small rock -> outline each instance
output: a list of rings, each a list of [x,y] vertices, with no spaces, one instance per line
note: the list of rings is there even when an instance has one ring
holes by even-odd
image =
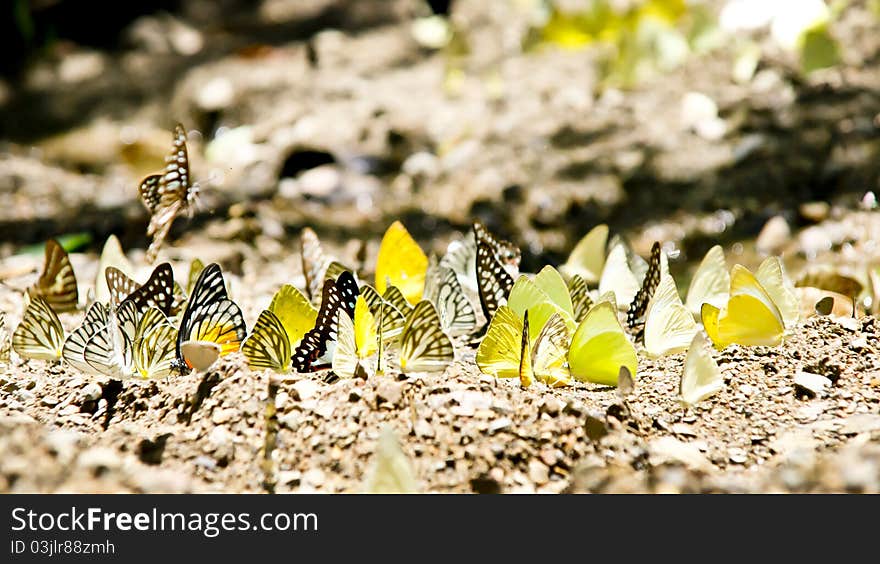
[[[768,220],[757,237],[756,242],[756,247],[760,253],[774,254],[780,252],[789,241],[791,237],[791,231],[787,221],[781,216],[777,215]]]
[[[297,470],[288,470],[284,471],[277,472],[277,483],[283,485],[289,485],[298,486],[302,478],[302,473]]]
[[[685,443],[673,437],[665,436],[653,440],[648,444],[649,462],[652,466],[659,466],[666,463],[679,463],[691,469],[703,471],[710,471],[714,467],[696,445]]]
[[[794,380],[795,394],[802,395],[813,398],[823,393],[827,387],[832,385],[831,380],[821,375],[800,371],[795,376]]]
[[[294,392],[291,397],[298,401],[304,401],[313,397],[317,392],[319,388],[319,384],[313,380],[307,379],[303,379],[293,384],[292,388]]]
[[[554,467],[560,458],[559,454],[556,449],[552,448],[545,448],[541,450],[539,455],[542,462],[549,467]]]
[[[834,320],[838,325],[852,332],[858,331],[861,327],[859,319],[858,319],[849,316],[845,317],[835,317]]]
[[[839,431],[842,434],[846,435],[873,432],[880,429],[880,414],[868,414],[866,413],[853,415],[845,419]]]
[[[60,402],[57,397],[49,395],[42,398],[41,402],[43,406],[52,407],[56,405]]]
[[[236,410],[232,408],[224,408],[222,409],[217,409],[213,410],[211,419],[213,423],[219,425],[227,422],[233,419],[236,413]]]
[[[737,464],[744,464],[748,459],[748,455],[743,449],[739,448],[732,448],[728,450],[728,457],[731,462]]]
[[[414,431],[417,436],[425,438],[429,438],[434,437],[435,433],[433,428],[427,420],[423,419],[419,419],[414,426]]]
[[[205,83],[199,90],[195,98],[195,102],[202,110],[210,112],[220,110],[230,106],[234,102],[235,94],[235,90],[232,83],[228,78],[218,76]]]
[[[502,417],[491,421],[488,427],[488,433],[493,434],[510,426],[512,422],[508,417]]]
[[[385,380],[376,388],[376,401],[379,406],[384,403],[391,407],[395,407],[399,405],[403,397],[403,394],[405,383]]]
[[[559,414],[565,406],[561,401],[553,397],[549,397],[544,399],[539,408],[539,413],[546,413],[551,416],[555,416]]]
[[[90,401],[96,401],[102,396],[103,392],[101,386],[93,382],[87,384],[79,391],[78,402],[80,404]]]
[[[813,223],[819,223],[828,218],[830,211],[830,204],[823,201],[814,201],[812,202],[807,202],[800,205],[798,210],[801,217]]]
[[[305,472],[302,476],[302,482],[307,485],[314,487],[319,487],[323,485],[326,479],[325,472],[318,468],[314,468]]]
[[[867,339],[863,337],[860,337],[853,340],[850,344],[850,348],[855,351],[858,352],[868,349],[868,344]]]
[[[77,460],[77,466],[93,471],[97,471],[101,469],[107,469],[111,470],[119,468],[123,463],[119,455],[114,449],[105,447],[93,447],[81,453]]]
[[[211,458],[203,455],[199,455],[201,456],[196,457],[193,462],[196,466],[204,468],[208,470],[213,470],[217,468],[217,463]]]
[[[76,447],[80,439],[80,434],[74,431],[66,430],[56,430],[47,434],[45,439],[48,447],[55,455],[62,464],[67,464],[72,460],[76,452]]]
[[[693,437],[698,436],[694,430],[690,425],[682,423],[676,423],[671,426],[671,431],[676,434],[680,435]]]
[[[547,483],[549,480],[549,468],[544,463],[537,459],[531,459],[528,464],[528,474],[529,478],[534,484],[541,485]]]
[[[220,466],[225,466],[234,456],[234,447],[233,438],[230,432],[224,426],[216,426],[208,435],[205,447],[206,452],[213,454],[215,459]]]

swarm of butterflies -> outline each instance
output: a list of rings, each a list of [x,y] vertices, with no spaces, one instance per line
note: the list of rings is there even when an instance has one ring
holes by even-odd
[[[607,225],[598,225],[584,236],[558,271],[550,265],[533,275],[519,272],[521,251],[476,222],[468,234],[450,244],[443,257],[428,257],[399,220],[386,229],[379,248],[372,286],[353,269],[325,252],[316,233],[306,227],[300,236],[304,287],[281,286],[248,335],[241,309],[230,297],[220,266],[193,261],[185,288],[176,282],[170,263],[159,264],[143,284],[137,282],[118,241],[111,236],[102,253],[93,297],[81,324],[67,337],[57,314],[79,309],[78,285],[67,252],[53,239],[46,244],[43,272],[27,291],[25,312],[12,337],[12,348],[23,358],[62,361],[86,373],[117,378],[159,378],[174,373],[208,370],[219,357],[240,351],[252,369],[304,373],[324,371],[337,378],[368,377],[383,373],[389,358],[402,373],[443,372],[466,348],[476,346],[476,364],[481,372],[500,378],[516,378],[524,388],[539,382],[555,388],[579,381],[631,389],[638,369],[638,349],[651,358],[687,351],[680,382],[681,402],[692,406],[722,389],[724,379],[707,345],[778,346],[802,317],[802,304],[778,257],[768,257],[754,273],[739,264],[728,270],[722,247],[714,246],[700,263],[683,302],[658,241],[646,262],[620,237],[610,239]],[[140,184],[141,199],[153,216],[147,233],[154,236],[146,260],[152,262],[176,215],[191,211],[197,189],[191,182],[183,127],[178,124],[164,173],[149,176]]]

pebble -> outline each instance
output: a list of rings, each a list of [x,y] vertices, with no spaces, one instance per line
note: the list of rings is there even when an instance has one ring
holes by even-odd
[[[384,380],[376,389],[376,396],[377,404],[381,406],[384,403],[391,407],[395,407],[399,405],[402,399],[405,383]]]
[[[295,393],[291,395],[295,400],[304,401],[309,399],[316,395],[319,388],[319,384],[313,380],[307,379],[302,379],[293,384],[292,388]]]
[[[728,457],[731,462],[737,464],[744,464],[748,459],[748,455],[743,449],[739,448],[732,448],[728,450]]]
[[[227,422],[233,419],[236,414],[236,410],[232,408],[222,408],[213,410],[211,419],[213,423],[219,425]]]
[[[531,459],[528,464],[528,477],[534,484],[541,485],[547,483],[549,480],[549,467],[537,459]]]
[[[777,215],[768,220],[760,232],[756,240],[756,247],[760,253],[774,254],[780,252],[789,241],[791,237],[791,230],[785,218],[779,215]]]
[[[813,398],[822,394],[826,388],[831,386],[832,382],[827,378],[823,376],[803,371],[799,371],[795,376],[794,381],[795,389],[796,393],[802,394],[808,397]]]
[[[488,432],[491,434],[507,428],[511,426],[512,422],[510,418],[505,417],[501,417],[490,422],[488,428]]]
[[[87,384],[79,391],[78,402],[80,404],[90,401],[96,401],[102,396],[103,392],[101,386],[93,382]]]
[[[539,408],[539,413],[545,413],[552,416],[555,416],[559,414],[565,406],[561,401],[554,397],[549,397],[543,400]]]
[[[96,470],[101,468],[112,469],[118,468],[123,464],[120,456],[114,449],[106,447],[93,447],[81,453],[77,459],[76,463],[79,467],[91,470]]]
[[[314,487],[319,487],[323,485],[326,479],[324,471],[318,468],[314,468],[305,472],[302,476],[302,482],[307,485]]]
[[[49,395],[42,398],[41,402],[43,406],[52,407],[56,405],[60,402],[57,397]]]

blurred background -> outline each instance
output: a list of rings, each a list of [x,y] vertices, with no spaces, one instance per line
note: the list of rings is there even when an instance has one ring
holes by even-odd
[[[0,22],[6,47],[0,70],[0,253],[5,257],[50,236],[69,234],[72,247],[99,249],[108,233],[118,234],[126,248],[145,248],[148,215],[136,197],[139,178],[162,167],[176,121],[188,127],[193,172],[202,185],[202,205],[193,221],[177,220],[170,236],[173,246],[196,246],[208,260],[256,253],[267,261],[291,260],[300,228],[308,224],[333,245],[377,237],[398,217],[429,250],[442,251],[452,234],[478,219],[524,248],[524,269],[562,261],[576,241],[599,221],[629,236],[636,251],[646,254],[653,240],[662,239],[679,268],[696,260],[716,241],[729,246],[735,253],[781,253],[800,260],[874,261],[873,193],[880,184],[880,0],[452,0],[176,0],[105,3],[82,0],[6,0]]]

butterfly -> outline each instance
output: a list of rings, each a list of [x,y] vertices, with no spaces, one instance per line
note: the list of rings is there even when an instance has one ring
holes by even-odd
[[[568,355],[569,371],[576,380],[587,381],[616,387],[621,367],[625,367],[635,376],[637,367],[637,358],[635,349],[620,324],[614,304],[608,301],[600,301],[589,312],[585,318],[579,325],[572,338]]]
[[[701,332],[697,332],[689,346],[680,381],[679,392],[681,402],[688,408],[693,406],[721,390],[724,386],[724,382],[717,364],[708,351],[706,339]]]
[[[12,346],[16,353],[23,358],[39,360],[57,360],[61,358],[64,341],[64,329],[56,313],[45,299],[38,295],[31,298],[25,310],[22,320],[13,333],[12,338]]]
[[[443,331],[439,315],[433,304],[427,300],[422,300],[416,305],[408,316],[403,330],[399,338],[400,346],[398,360],[402,372],[426,372],[443,371],[454,359],[454,348],[448,335]]]
[[[360,377],[365,378],[374,370],[366,361],[378,351],[378,337],[376,320],[371,313],[367,303],[361,295],[357,297],[353,320],[345,311],[340,311],[337,338],[337,344],[333,355],[332,364],[333,373],[340,378]]]
[[[727,300],[730,283],[730,275],[727,267],[723,250],[720,245],[714,245],[706,254],[695,272],[688,289],[685,306],[698,319],[703,303],[709,303],[716,307],[722,307]]]
[[[778,307],[759,280],[746,267],[736,264],[731,271],[731,281],[729,291],[729,299],[725,307],[721,309],[708,303],[704,303],[701,310],[702,322],[706,332],[719,351],[734,343],[746,346],[775,346],[781,343],[785,332],[785,324]]]
[[[315,363],[328,352],[328,343],[337,339],[339,312],[344,311],[351,317],[354,313],[355,303],[359,293],[357,284],[352,274],[346,270],[336,280],[326,279],[323,286],[322,299],[315,326],[305,334],[299,345],[294,351],[292,357],[292,367],[299,373],[316,371]]]
[[[204,267],[203,261],[195,257],[191,262],[188,274],[186,290],[186,295],[191,295],[196,282]]]
[[[470,296],[477,297],[476,250],[476,242],[473,229],[461,240],[452,241],[448,246],[446,254],[440,259],[438,266],[443,269],[448,269],[454,272],[463,288]]]
[[[100,256],[95,284],[95,300],[99,302],[106,303],[111,302],[112,296],[107,282],[107,278],[105,273],[108,267],[112,267],[130,279],[133,275],[134,268],[124,253],[118,238],[114,235],[110,235],[107,239],[104,245]],[[117,301],[114,305],[118,305]]]
[[[453,270],[437,266],[430,270],[426,283],[424,297],[434,304],[439,313],[443,330],[451,336],[457,336],[471,333],[476,325],[476,316],[473,306],[466,296],[457,276]]]
[[[381,241],[378,253],[375,271],[375,287],[380,293],[384,293],[387,288],[392,285],[398,288],[407,301],[414,303],[420,299],[424,290],[425,276],[428,265],[428,258],[400,221],[395,221],[386,231]]]
[[[6,363],[10,361],[11,340],[6,327],[6,317],[4,312],[0,312],[0,363]]]
[[[109,307],[98,300],[90,306],[80,326],[71,333],[65,341],[62,350],[62,358],[69,364],[81,372],[88,374],[93,372],[91,366],[85,362],[84,353],[87,343],[97,332],[107,324],[110,313]]]
[[[570,279],[568,285],[570,296],[572,303],[575,323],[583,320],[586,315],[593,304],[585,280],[575,273]]]
[[[354,276],[354,271],[346,267],[339,262],[326,255],[316,234],[311,228],[305,227],[301,234],[301,261],[302,269],[305,280],[306,295],[313,304],[322,296],[322,288],[326,278],[337,279],[342,272],[348,271]]]
[[[489,246],[498,261],[503,265],[508,265],[518,267],[521,260],[521,252],[519,248],[511,242],[497,238],[489,232],[487,228],[479,222],[473,223],[473,231],[476,245],[485,244]]]
[[[529,387],[535,379],[554,387],[569,384],[571,379],[566,363],[569,337],[568,328],[560,313],[554,313],[542,327],[538,327],[538,336],[533,341],[530,337],[529,310],[521,317],[508,306],[501,306],[496,312],[482,341],[477,349],[476,362],[481,372],[501,378],[509,378],[518,377],[523,388]]]
[[[289,370],[291,363],[291,345],[286,331],[282,323],[272,310],[264,310],[260,315],[254,327],[252,332],[242,344],[241,351],[245,357],[251,369],[269,369],[279,373],[285,373]]]
[[[246,335],[246,328],[242,313],[238,305],[228,298],[225,282],[219,265],[212,263],[204,268],[196,282],[183,314],[176,343],[176,364],[177,369],[204,367],[215,351],[218,357],[238,350]],[[184,352],[182,345],[188,342],[210,343],[202,345],[189,344]]]
[[[155,323],[159,315],[164,316],[157,308],[150,308],[142,318],[137,331],[138,335],[133,346],[134,373],[144,379],[164,378],[173,372],[176,355],[176,345],[177,329],[166,320]]]
[[[109,303],[113,306],[120,306],[125,302],[132,302],[136,311],[139,316],[150,307],[155,307],[167,315],[171,314],[174,301],[174,286],[173,271],[170,263],[164,262],[155,267],[150,277],[145,284],[141,285],[116,268],[111,266],[106,269],[106,278],[111,298]]]
[[[371,285],[363,284],[360,289],[360,294],[364,299],[368,306],[372,315],[377,319],[380,319],[379,326],[383,341],[389,341],[395,339],[402,332],[406,319],[405,315],[396,307],[386,300]],[[393,287],[390,287],[385,294],[390,294]],[[407,302],[407,313],[412,309]],[[399,292],[400,299],[405,300]]]
[[[642,321],[647,310],[648,304],[656,288],[660,281],[661,273],[661,260],[662,252],[659,242],[655,241],[652,246],[650,259],[647,271],[644,277],[640,288],[629,305],[627,313],[627,326],[632,330]]]
[[[532,324],[530,339],[533,343],[537,336],[552,315],[559,314],[565,324],[574,329],[573,308],[567,287],[560,274],[548,265],[532,279],[521,275],[514,284],[510,292],[506,305],[520,318],[528,311]]]
[[[416,493],[420,490],[409,460],[404,453],[396,436],[390,426],[385,426],[380,433],[371,465],[364,483],[364,492],[375,494]]]
[[[798,324],[800,313],[799,300],[795,294],[793,286],[787,276],[782,261],[777,257],[771,256],[762,261],[754,275],[767,292],[779,310],[783,320],[786,331],[791,331]]]
[[[606,224],[599,224],[589,231],[576,245],[565,262],[559,269],[561,273],[570,279],[575,276],[590,284],[598,282],[602,273],[605,261],[609,229]]]
[[[55,312],[59,313],[75,311],[78,306],[78,290],[76,277],[67,252],[55,239],[51,239],[46,242],[43,269],[37,281],[27,291],[30,297],[42,297]]]
[[[172,149],[165,159],[166,165],[162,173],[149,175],[140,182],[139,191],[142,202],[152,216],[146,234],[153,237],[146,254],[147,263],[153,262],[175,218],[182,213],[192,216],[198,194],[198,185],[192,182],[186,143],[187,134],[184,126],[178,123],[175,128]]]
[[[697,326],[691,313],[683,304],[679,296],[674,279],[669,273],[661,276],[660,281],[647,307],[646,319],[644,329],[644,341],[645,349],[649,357],[655,358],[668,354],[672,354],[686,350],[697,330]]]
[[[286,283],[274,295],[268,309],[275,314],[283,327],[291,347],[296,347],[308,331],[313,328],[317,319],[318,312],[297,288]]]
[[[477,242],[476,268],[478,281],[478,290],[482,312],[486,320],[490,320],[498,308],[505,303],[515,281],[497,258],[495,253],[489,244],[482,242]]]
[[[129,336],[122,328],[116,315],[111,312],[105,325],[87,340],[83,353],[83,358],[86,364],[96,372],[117,380],[125,379],[133,376],[134,364],[132,356],[132,342]]]

